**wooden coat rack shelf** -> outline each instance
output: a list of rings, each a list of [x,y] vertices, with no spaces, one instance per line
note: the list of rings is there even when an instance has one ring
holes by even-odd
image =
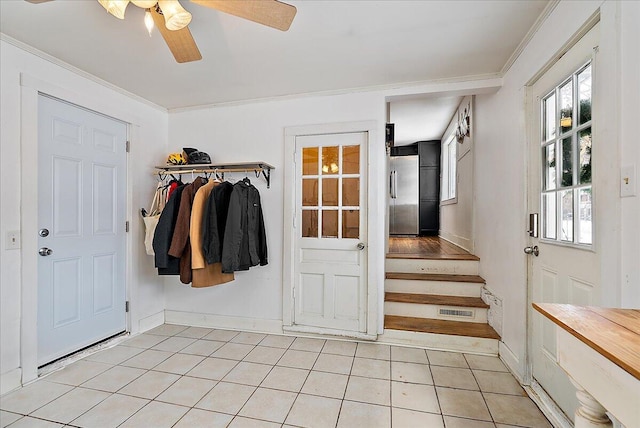
[[[267,184],[267,188],[270,188],[271,170],[275,169],[275,167],[265,162],[248,162],[244,163],[227,163],[205,164],[170,165],[155,166],[156,170],[156,174],[194,174],[209,173],[220,174],[223,179],[225,172],[246,172],[253,171],[257,177],[261,175],[265,178]]]

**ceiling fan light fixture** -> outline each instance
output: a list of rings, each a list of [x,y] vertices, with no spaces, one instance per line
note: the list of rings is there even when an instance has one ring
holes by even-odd
[[[189,12],[182,7],[178,0],[159,0],[158,4],[164,16],[166,28],[173,31],[182,29],[190,23],[192,16]]]
[[[104,7],[106,11],[114,16],[119,19],[124,19],[126,7],[128,6],[130,0],[98,0],[100,4]]]
[[[154,7],[157,2],[157,0],[131,0],[132,3],[136,6],[144,9],[148,9]]]
[[[148,31],[150,37],[151,37],[153,29],[154,29],[154,22],[150,9],[146,9],[144,20],[145,25]]]

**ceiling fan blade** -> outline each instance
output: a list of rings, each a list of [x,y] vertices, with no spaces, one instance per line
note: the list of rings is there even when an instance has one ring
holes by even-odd
[[[294,6],[275,0],[190,0],[196,4],[211,8],[239,17],[274,28],[284,31],[288,30],[295,16],[297,10]]]
[[[152,7],[151,12],[156,27],[157,27],[177,62],[182,63],[201,60],[202,56],[187,26],[182,29],[173,31],[166,28],[164,16],[159,13]]]

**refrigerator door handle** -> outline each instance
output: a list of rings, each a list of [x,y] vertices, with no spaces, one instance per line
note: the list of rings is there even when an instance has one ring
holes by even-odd
[[[389,194],[390,198],[393,198],[393,175],[394,171],[390,171],[389,178]]]
[[[392,199],[396,199],[397,197],[397,171],[393,170],[395,171],[392,171],[392,190],[391,195]]]

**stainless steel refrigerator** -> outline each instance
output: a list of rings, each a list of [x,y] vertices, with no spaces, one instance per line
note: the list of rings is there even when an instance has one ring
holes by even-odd
[[[419,184],[418,167],[419,163],[417,154],[408,156],[396,156],[390,158],[390,174],[389,233],[392,235],[418,235],[419,231]]]

